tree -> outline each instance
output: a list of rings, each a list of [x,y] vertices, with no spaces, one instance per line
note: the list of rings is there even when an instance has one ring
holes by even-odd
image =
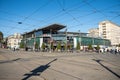
[[[51,43],[51,49],[53,49],[54,48],[53,43],[52,41]]]
[[[67,50],[67,45],[68,44],[64,43],[64,49]]]
[[[35,48],[36,49],[40,48],[39,47],[38,43],[36,41]]]
[[[92,50],[93,49],[91,44],[89,44],[88,47],[89,50]]]
[[[79,50],[80,50],[80,43],[78,41],[76,49]]]
[[[117,46],[120,47],[120,44]]]
[[[99,50],[100,48],[100,46],[98,44],[96,49]]]
[[[2,42],[3,38],[3,34],[0,30],[0,42]]]
[[[71,43],[70,45],[70,49],[74,48],[73,47]]]
[[[58,42],[57,49],[60,50],[61,50],[61,44],[62,43]]]
[[[25,46],[23,42],[21,40],[20,47],[20,48],[24,48],[24,46]]]
[[[42,50],[46,49],[45,48],[45,43],[43,41],[42,46]]]

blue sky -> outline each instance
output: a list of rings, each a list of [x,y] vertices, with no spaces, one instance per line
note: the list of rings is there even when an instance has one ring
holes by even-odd
[[[34,29],[36,29],[52,24],[57,23],[62,24],[67,26],[68,31],[70,31],[75,32],[79,30],[82,32],[86,32],[91,28],[96,28],[98,27],[98,23],[104,20],[109,20],[119,25],[120,25],[120,0],[0,0],[0,31],[2,31],[4,35],[4,37],[6,37],[15,33],[21,33],[28,32]],[[18,22],[22,22],[22,24],[18,24]]]

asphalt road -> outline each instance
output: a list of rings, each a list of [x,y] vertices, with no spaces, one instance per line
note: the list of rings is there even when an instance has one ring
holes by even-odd
[[[71,53],[48,53],[34,52],[16,51],[15,52],[10,50],[4,49],[0,49],[0,80],[120,80],[120,54],[114,55],[116,54],[105,53],[107,54],[101,54],[89,52]]]

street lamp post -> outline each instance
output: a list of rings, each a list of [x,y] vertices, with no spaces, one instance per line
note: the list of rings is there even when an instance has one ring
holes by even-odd
[[[25,51],[27,51],[26,48],[26,38],[27,32],[25,32],[25,38],[24,45]]]
[[[80,47],[81,45],[81,33],[79,29],[79,37]]]
[[[92,44],[93,46],[92,47],[94,48],[94,34],[93,32],[92,39]]]

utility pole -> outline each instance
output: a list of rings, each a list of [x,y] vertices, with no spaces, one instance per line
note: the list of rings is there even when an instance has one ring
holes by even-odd
[[[94,37],[92,37],[92,41],[93,47],[94,49]]]
[[[79,32],[79,42],[81,47],[81,33],[80,30],[77,31]],[[80,48],[82,48],[80,47]]]
[[[36,38],[35,31],[37,30],[34,30],[34,52],[35,50],[36,42]]]
[[[50,54],[51,52],[51,46],[52,34],[52,29],[50,29]]]
[[[79,36],[80,46],[81,44],[81,33],[79,29]]]
[[[65,31],[66,37],[66,53],[67,51],[67,27]]]

